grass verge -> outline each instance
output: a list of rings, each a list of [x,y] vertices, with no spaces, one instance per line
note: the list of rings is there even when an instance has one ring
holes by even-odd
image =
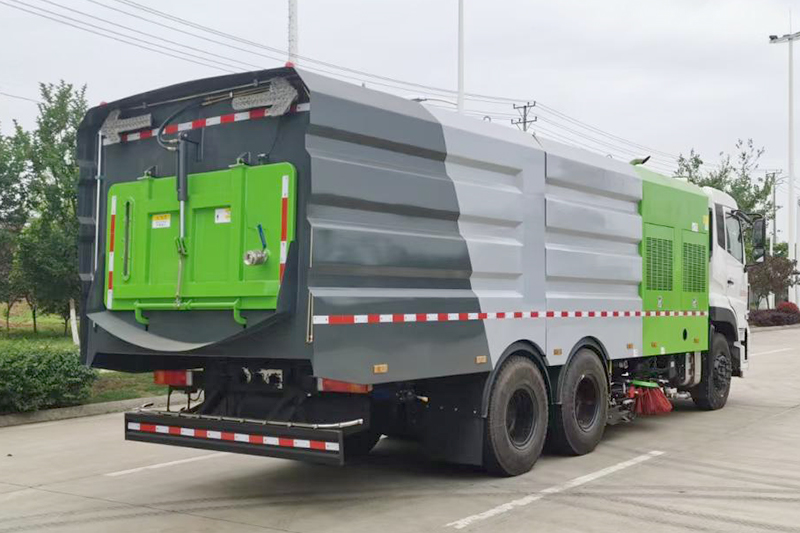
[[[136,374],[110,371],[108,372],[100,372],[97,379],[92,386],[90,396],[86,403],[96,403],[167,395],[167,386],[153,384],[153,373],[140,373]]]

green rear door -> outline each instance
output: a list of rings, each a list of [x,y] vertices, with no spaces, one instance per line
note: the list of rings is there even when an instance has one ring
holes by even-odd
[[[145,310],[163,310],[231,309],[237,322],[245,323],[238,311],[275,309],[289,244],[293,241],[295,228],[295,169],[289,162],[257,166],[236,165],[228,169],[188,176],[189,196],[186,208],[184,242],[179,241],[180,214],[175,178],[143,178],[136,181],[115,184],[109,189],[107,230],[108,258],[106,266],[106,308],[116,311],[136,311],[139,321],[146,323]],[[264,263],[247,265],[242,259],[247,251],[266,254]]]

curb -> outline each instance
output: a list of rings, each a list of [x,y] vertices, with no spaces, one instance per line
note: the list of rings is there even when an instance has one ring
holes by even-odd
[[[796,329],[800,328],[800,324],[790,324],[792,325],[779,326],[755,327],[751,326],[750,330],[752,334],[753,333],[773,331],[777,330]]]
[[[82,405],[78,406],[40,410],[35,412],[0,415],[0,428],[29,424],[92,416],[104,414],[122,412],[140,407],[144,404],[151,403],[157,406],[166,406],[167,396],[159,396]],[[185,395],[174,393],[170,402],[180,406],[185,400]]]

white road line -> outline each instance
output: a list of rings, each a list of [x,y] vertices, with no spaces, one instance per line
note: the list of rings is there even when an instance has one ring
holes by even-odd
[[[148,470],[158,469],[166,467],[199,461],[223,456],[228,454],[222,452],[173,461],[150,465],[142,467],[119,471],[105,474],[108,477],[116,477]]]
[[[793,350],[793,348],[782,348],[778,349],[770,350],[763,352],[761,352],[750,354],[750,357],[755,356],[767,355],[770,354],[784,352]]]
[[[590,482],[619,471],[646,461],[664,454],[662,451],[652,451],[648,453],[603,469],[590,474],[573,479],[562,484],[553,486],[498,506],[478,514],[469,516],[447,524],[443,527],[452,527],[456,529],[462,529],[472,524],[501,514],[512,510],[516,508],[525,506],[542,499],[547,495],[559,493]]]

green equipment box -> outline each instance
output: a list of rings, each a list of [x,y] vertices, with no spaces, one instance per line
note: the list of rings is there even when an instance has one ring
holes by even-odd
[[[157,178],[145,177],[133,182],[118,183],[110,187],[108,195],[107,249],[105,302],[107,309],[115,311],[134,311],[139,322],[147,324],[146,310],[171,310],[230,309],[238,323],[246,324],[240,310],[275,310],[289,246],[295,235],[295,200],[296,172],[289,162],[256,166],[236,165],[224,170],[188,175],[188,200],[185,206],[185,238],[180,240],[181,213],[177,198],[175,177]]]

